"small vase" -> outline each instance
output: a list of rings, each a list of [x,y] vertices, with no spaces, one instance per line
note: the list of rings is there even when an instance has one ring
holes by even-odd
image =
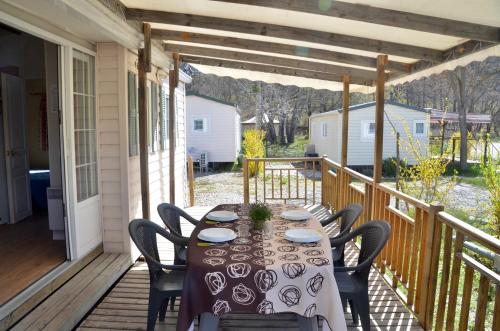
[[[265,221],[257,220],[252,220],[253,224],[253,229],[256,230],[260,231],[264,229]]]

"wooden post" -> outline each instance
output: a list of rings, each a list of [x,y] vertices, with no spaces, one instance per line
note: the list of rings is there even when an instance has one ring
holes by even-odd
[[[169,132],[169,171],[170,175],[169,178],[169,195],[171,204],[175,204],[175,148],[176,144],[175,139],[175,107],[176,109],[175,100],[175,71],[170,69],[169,74]]]
[[[454,136],[452,139],[452,164],[456,163],[455,162],[455,154],[456,144],[456,140]]]
[[[244,203],[247,204],[249,203],[249,172],[248,161],[246,157],[244,157],[243,160],[243,167],[244,195]]]
[[[188,179],[189,189],[190,205],[191,207],[194,206],[195,202],[194,189],[194,175],[193,164],[193,160],[192,156],[189,156],[188,159]]]
[[[179,58],[180,58],[178,53],[173,53],[174,66],[175,78],[175,87],[177,87],[179,82]]]
[[[150,73],[151,71],[151,25],[148,23],[143,23],[144,44],[144,67],[146,72]]]
[[[145,58],[144,49],[139,49],[138,56],[138,99],[139,121],[139,134],[140,156],[140,175],[141,187],[142,209],[143,218],[148,219],[150,218],[150,206],[149,183],[148,156],[148,138],[147,105],[147,100],[146,93],[147,79],[144,65],[145,63]]]
[[[343,79],[343,95],[342,99],[343,104],[342,117],[342,140],[341,161],[341,166],[346,168],[347,164],[348,144],[348,133],[349,101],[349,88],[350,76],[343,76],[342,81]]]
[[[395,175],[396,183],[396,190],[398,190],[399,192],[400,187],[399,183],[400,175],[400,162],[401,164],[400,157],[400,133],[396,131],[396,166],[395,171],[396,171]],[[395,208],[399,210],[399,198],[396,197],[395,202]]]
[[[447,123],[448,122],[444,122],[443,121],[441,130],[442,130],[441,134],[441,138],[440,155],[442,156],[444,152],[444,147],[445,131]]]
[[[375,126],[375,140],[374,161],[374,165],[373,178],[375,183],[380,183],[382,174],[382,163],[383,143],[384,109],[384,104],[385,100],[384,98],[385,76],[385,66],[387,63],[388,59],[387,55],[379,55],[377,58],[377,71],[376,94]]]
[[[175,205],[175,166],[176,132],[176,99],[175,95],[178,84],[179,78],[179,58],[178,54],[173,54],[174,69],[169,71],[169,160],[170,182],[169,191],[170,189],[170,203]]]
[[[442,206],[431,205],[430,208],[427,220],[422,225],[422,248],[421,250],[424,254],[419,257],[424,260],[421,266],[423,267],[422,276],[421,298],[419,312],[419,320],[423,325],[425,330],[431,330],[433,319],[436,294],[439,259],[441,244],[442,223],[438,221],[438,213],[445,208]]]
[[[488,161],[489,163],[488,156],[489,152],[488,154],[489,137],[491,126],[490,124],[487,124],[487,128],[484,134],[484,145],[485,143],[484,150],[483,159],[485,164],[487,164]]]
[[[376,92],[375,94],[376,98],[375,121],[375,138],[374,159],[373,180],[372,208],[372,216],[376,216],[377,193],[378,185],[381,181],[382,173],[383,138],[384,114],[384,104],[385,100],[384,96],[385,80],[385,66],[388,61],[387,55],[378,55],[377,60],[377,71]]]

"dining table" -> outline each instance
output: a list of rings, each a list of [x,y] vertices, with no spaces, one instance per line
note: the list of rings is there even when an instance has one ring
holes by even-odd
[[[282,218],[281,212],[303,208],[299,206],[279,204],[269,204],[272,214],[271,220],[267,221],[265,230],[254,230],[249,215],[251,204],[226,204],[216,206],[212,211],[227,210],[237,214],[237,219],[231,222],[216,222],[207,218],[208,214],[203,217],[192,232],[188,245],[187,256],[187,267],[181,299],[177,327],[177,331],[186,331],[194,328],[194,320],[200,315],[200,330],[216,330],[222,316],[232,313],[244,313],[265,315],[283,313],[296,313],[300,330],[318,330],[318,317],[323,318],[323,330],[341,331],[347,329],[342,305],[333,270],[332,253],[329,238],[316,217],[311,214],[308,219],[295,221]],[[235,239],[222,243],[208,243],[198,239],[198,233],[207,228],[222,228],[234,230],[237,235]],[[285,232],[291,229],[311,229],[322,236],[317,242],[299,243],[285,239]],[[240,231],[243,226],[248,231]]]

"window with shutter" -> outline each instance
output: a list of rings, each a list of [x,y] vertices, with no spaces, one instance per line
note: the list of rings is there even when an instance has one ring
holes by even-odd
[[[138,114],[137,95],[137,91],[136,76],[133,72],[128,72],[128,127],[129,149],[129,156],[138,156]]]
[[[151,96],[150,98],[151,102],[151,114],[150,118],[151,122],[150,137],[151,142],[150,147],[151,145],[151,152],[155,153],[157,149],[158,133],[158,94],[157,96],[158,91],[158,87],[156,83],[151,83],[151,90],[150,88]]]
[[[160,114],[160,147],[162,151],[168,150],[168,141],[169,111],[169,107],[168,86],[163,84],[160,88],[160,101],[161,105]]]

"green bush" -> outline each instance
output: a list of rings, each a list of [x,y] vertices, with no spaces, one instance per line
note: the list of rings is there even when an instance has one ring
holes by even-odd
[[[244,133],[243,149],[244,151],[243,153],[246,158],[263,158],[265,155],[265,148],[264,144],[265,132],[261,130],[246,130]],[[259,169],[257,170],[254,162],[249,163],[249,175],[254,176],[257,172],[261,172],[263,168],[262,161],[259,165]]]
[[[397,161],[395,157],[391,157],[383,160],[382,171],[383,176],[386,177],[395,177],[396,175],[396,169]],[[400,169],[404,168],[406,165],[404,161],[400,159]]]

